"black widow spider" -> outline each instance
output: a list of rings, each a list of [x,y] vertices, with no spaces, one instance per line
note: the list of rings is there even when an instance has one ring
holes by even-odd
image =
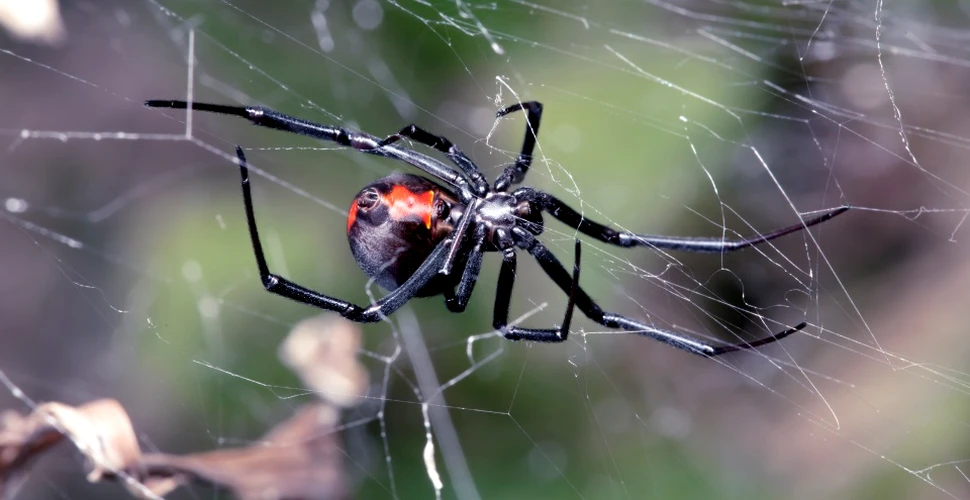
[[[475,163],[448,139],[428,132],[413,124],[383,139],[362,132],[311,122],[261,107],[191,102],[193,110],[243,117],[254,124],[348,146],[357,151],[402,161],[425,172],[449,187],[414,174],[394,174],[371,183],[358,193],[350,207],[347,228],[351,250],[362,270],[390,293],[366,308],[313,290],[270,272],[263,253],[254,214],[247,163],[241,147],[237,147],[245,212],[259,273],[264,287],[274,294],[337,313],[355,322],[374,322],[394,312],[412,298],[442,295],[450,312],[464,312],[479,274],[484,252],[502,251],[503,261],[498,278],[493,324],[507,339],[558,342],[566,341],[573,306],[599,325],[643,335],[697,355],[710,357],[772,343],[806,327],[804,322],[782,332],[750,342],[714,345],[696,338],[657,328],[600,308],[579,285],[580,245],[576,240],[574,269],[572,276],[549,249],[535,238],[544,230],[542,211],[589,237],[621,247],[643,246],[665,250],[712,253],[724,253],[750,247],[818,224],[849,210],[846,206],[778,230],[740,240],[644,235],[620,231],[589,220],[549,193],[522,186],[509,194],[508,188],[523,181],[532,162],[543,106],[536,101],[518,103],[497,112],[497,118],[521,110],[527,113],[527,127],[521,151],[514,163],[506,166],[491,187]],[[558,287],[570,295],[565,316],[560,328],[537,329],[508,326],[508,314],[516,271],[516,247],[529,253]],[[443,153],[459,170],[421,153],[394,144],[405,137]],[[144,105],[156,108],[187,109],[188,102],[173,100],[148,100]]]

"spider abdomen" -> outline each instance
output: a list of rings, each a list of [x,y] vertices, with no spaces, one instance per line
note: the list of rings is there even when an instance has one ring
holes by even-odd
[[[360,268],[386,290],[394,290],[410,278],[429,255],[437,244],[454,230],[453,215],[461,208],[454,195],[442,187],[422,177],[408,174],[394,174],[372,183],[358,193],[350,208],[347,224],[350,248]],[[433,279],[418,292],[417,296],[432,296],[442,293],[450,281],[447,276],[440,276]]]

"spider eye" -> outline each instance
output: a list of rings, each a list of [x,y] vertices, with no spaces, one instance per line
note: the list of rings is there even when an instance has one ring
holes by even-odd
[[[368,210],[376,206],[380,200],[380,195],[376,189],[372,188],[368,188],[359,195],[357,199],[357,204],[360,209],[364,210]]]

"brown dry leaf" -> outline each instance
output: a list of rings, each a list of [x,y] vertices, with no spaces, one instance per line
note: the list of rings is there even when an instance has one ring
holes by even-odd
[[[140,463],[147,485],[162,494],[168,493],[159,486],[173,487],[192,481],[221,486],[232,491],[237,498],[244,500],[299,499],[338,499],[347,497],[343,477],[343,453],[333,428],[339,421],[339,414],[334,408],[321,404],[305,406],[288,420],[277,427],[260,441],[248,447],[205,452],[182,456],[159,454],[147,454]]]
[[[0,498],[5,498],[12,484],[26,472],[30,463],[56,444],[67,439],[88,459],[88,479],[93,482],[108,480],[121,481],[133,495],[142,498],[160,498],[180,486],[193,482],[227,489],[241,500],[343,499],[347,497],[343,468],[344,453],[335,429],[340,421],[339,408],[353,405],[367,390],[367,373],[356,359],[360,346],[360,330],[345,320],[324,315],[298,324],[280,349],[284,360],[322,400],[299,409],[294,415],[271,430],[264,438],[249,446],[176,456],[160,453],[142,454],[130,419],[119,402],[109,399],[99,400],[76,407],[54,402],[40,405],[27,416],[11,411],[0,414]]]
[[[67,437],[88,460],[88,480],[97,481],[106,476],[128,478],[124,471],[137,464],[141,454],[130,420],[121,405],[116,400],[104,399],[74,407],[55,402],[39,405],[30,415],[22,416],[14,412],[5,412],[0,420],[0,494],[25,471],[29,463],[51,447]],[[151,497],[149,491],[141,491],[140,495]]]
[[[58,403],[43,404],[27,417],[6,411],[0,421],[0,497],[5,493],[5,487],[26,471],[30,462],[67,437],[88,460],[90,481],[122,480],[131,493],[141,498],[159,498],[182,484],[196,482],[229,489],[240,499],[333,499],[346,497],[342,475],[342,452],[333,429],[340,422],[337,409],[320,403],[304,407],[292,417],[275,428],[259,442],[247,447],[176,456],[158,453],[141,454],[130,420],[120,404],[114,400],[99,400],[76,408]]]

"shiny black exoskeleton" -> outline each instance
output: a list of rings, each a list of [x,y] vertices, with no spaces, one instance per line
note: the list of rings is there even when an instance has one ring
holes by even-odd
[[[436,182],[416,175],[398,174],[380,179],[359,192],[350,207],[347,228],[351,249],[361,269],[390,293],[366,308],[316,291],[270,272],[263,253],[254,214],[248,168],[242,149],[237,147],[247,222],[262,284],[270,292],[362,322],[377,321],[395,311],[413,297],[443,295],[449,311],[464,311],[478,278],[484,252],[501,251],[503,259],[497,285],[493,325],[509,339],[560,342],[567,338],[573,307],[598,324],[651,338],[691,353],[709,357],[768,344],[806,327],[804,322],[779,333],[750,342],[716,345],[681,333],[665,330],[601,309],[579,285],[580,245],[576,240],[574,269],[571,274],[537,237],[543,230],[543,211],[586,236],[620,247],[644,246],[658,250],[723,253],[750,247],[813,226],[845,212],[850,207],[841,207],[781,229],[739,240],[646,235],[617,230],[590,220],[550,194],[524,187],[508,192],[510,187],[523,181],[531,165],[543,108],[539,102],[521,102],[498,111],[497,118],[522,109],[527,115],[527,127],[520,154],[490,185],[472,160],[447,139],[411,125],[383,139],[361,132],[307,121],[264,108],[165,100],[146,101],[148,107],[197,110],[242,117],[257,125],[332,142],[366,153],[406,162],[440,181]],[[508,314],[516,272],[516,250],[523,250],[533,257],[550,279],[570,297],[561,327],[536,330],[508,325]],[[443,153],[457,169],[416,151],[394,144],[402,139],[409,139]]]

